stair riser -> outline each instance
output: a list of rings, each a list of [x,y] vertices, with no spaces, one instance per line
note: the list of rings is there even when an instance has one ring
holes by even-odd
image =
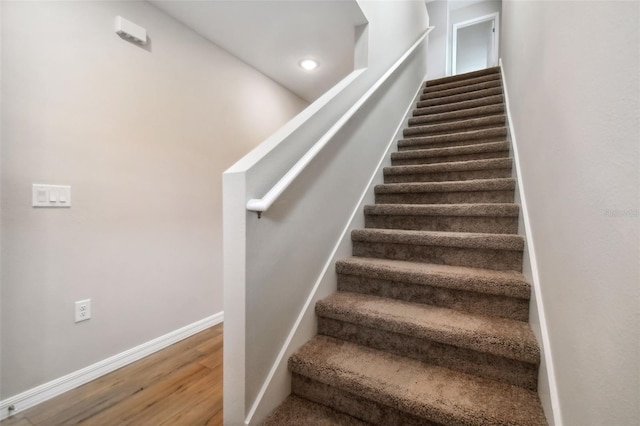
[[[360,241],[353,241],[353,256],[378,258],[458,266],[463,266],[496,270],[505,270],[522,271],[522,251],[484,249],[438,246]]]
[[[293,372],[292,377],[292,393],[316,403],[330,407],[335,410],[375,425],[388,426],[394,425],[413,426],[439,426],[435,423],[432,423],[420,417],[407,413],[340,388],[328,385]]]
[[[504,116],[491,116],[471,121],[458,121],[441,124],[436,124],[425,126],[421,126],[405,128],[402,135],[406,138],[415,138],[428,136],[447,135],[453,133],[475,131],[494,128],[501,126],[504,126],[505,122]]]
[[[435,192],[413,193],[398,193],[376,194],[375,201],[378,204],[455,204],[478,203],[512,203],[514,199],[514,190],[498,191],[453,192]]]
[[[418,107],[412,111],[413,116],[416,117],[427,115],[458,111],[471,108],[500,104],[504,104],[504,97],[501,95],[495,95],[493,96],[480,98],[472,100],[464,101],[457,103],[450,103],[425,107]]]
[[[468,154],[448,156],[439,156],[407,158],[394,158],[392,157],[391,162],[393,166],[402,165],[416,165],[440,163],[486,159],[501,158],[509,158],[509,151],[497,151]]]
[[[518,222],[517,218],[511,217],[480,217],[458,216],[413,216],[391,215],[365,215],[365,227],[379,229],[392,229],[434,231],[455,232],[489,233],[504,234],[517,234]]]
[[[396,281],[338,273],[338,290],[371,295],[446,308],[459,310],[471,313],[523,321],[527,321],[529,316],[529,300],[511,297],[492,295],[468,291],[437,287],[401,281]]]
[[[425,83],[425,88],[423,89],[423,93],[427,93],[431,92],[444,90],[458,87],[487,82],[490,81],[500,80],[500,76],[498,73],[489,75],[457,81],[435,85]]]
[[[420,101],[424,100],[435,99],[448,96],[461,94],[465,93],[469,93],[474,91],[487,89],[492,88],[501,87],[501,83],[500,80],[493,80],[493,81],[471,84],[463,85],[458,87],[452,88],[442,88],[439,90],[434,90],[424,93],[420,97]]]
[[[401,139],[398,143],[398,151],[408,151],[421,149],[442,148],[469,146],[488,143],[498,142],[502,142],[505,140],[505,136],[500,136],[498,137],[491,137],[475,139],[469,139],[457,140],[453,139],[447,140],[437,140],[433,142],[421,143],[416,143],[406,142],[408,139]]]
[[[476,144],[485,143],[499,142],[506,146],[502,150],[508,150],[508,144],[505,140],[507,135],[506,128],[502,127],[490,128],[451,134],[432,135],[424,136],[417,136],[399,140],[397,144],[399,151],[408,151],[420,149],[430,149],[437,148],[436,145],[441,144],[460,142],[467,146]],[[459,155],[463,153],[449,154],[447,155]],[[491,151],[501,150],[497,148]]]
[[[318,334],[329,336],[403,356],[485,378],[500,381],[532,390],[537,387],[537,373],[535,365],[469,349],[441,343],[430,339],[414,337],[375,327],[351,323],[330,318],[318,317]]]
[[[512,176],[512,172],[510,168],[508,169],[497,169],[479,170],[457,171],[420,174],[404,174],[384,175],[384,183],[400,183],[423,182],[435,182],[456,181],[460,181],[478,179],[501,178],[508,178]]]
[[[464,119],[480,118],[500,114],[504,114],[504,108],[503,104],[497,104],[488,106],[476,108],[466,109],[448,113],[428,115],[424,115],[417,117],[409,118],[408,123],[409,127],[424,125],[446,123],[458,121]]]
[[[491,96],[502,95],[502,89],[499,87],[495,88],[482,90],[455,95],[433,99],[431,99],[417,102],[417,108],[423,108],[437,105],[441,105],[454,103],[478,99]]]

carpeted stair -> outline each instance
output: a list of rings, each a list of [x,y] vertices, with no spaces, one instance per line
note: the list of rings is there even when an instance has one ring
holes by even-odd
[[[264,425],[547,425],[536,390],[540,355],[537,343],[528,323],[530,287],[521,273],[524,239],[517,234],[519,206],[513,203],[516,181],[513,177],[499,67],[428,81],[395,153],[391,155],[392,166],[384,169],[384,184],[375,186],[375,205],[365,206],[365,228],[352,231],[353,257],[337,262],[338,292],[317,303],[318,335],[298,350],[288,361],[292,377],[292,395],[267,418]]]

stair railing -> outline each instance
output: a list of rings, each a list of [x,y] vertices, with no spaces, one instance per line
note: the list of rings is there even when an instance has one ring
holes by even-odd
[[[434,28],[432,25],[418,39],[363,95],[348,111],[305,153],[282,177],[262,198],[249,200],[246,206],[247,210],[257,212],[259,219],[263,212],[267,211],[278,198],[313,160],[332,139],[352,118],[371,97],[405,61],[423,41]]]

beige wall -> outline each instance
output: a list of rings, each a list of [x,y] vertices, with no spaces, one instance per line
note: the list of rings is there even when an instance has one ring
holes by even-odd
[[[556,422],[567,426],[640,425],[639,313],[640,304],[640,2],[543,2],[504,1],[503,5],[502,56],[520,162],[524,193],[526,197],[538,270],[560,407]]]
[[[145,2],[2,2],[2,126],[1,177],[2,213],[1,398],[5,398],[61,376],[223,310],[221,275],[221,172],[306,106],[305,102]],[[67,184],[72,186],[72,209],[32,209],[31,204],[31,183]],[[144,49],[118,38],[113,29],[115,15],[121,15],[146,28],[152,43]],[[93,318],[87,322],[73,324],[73,301],[92,298]]]

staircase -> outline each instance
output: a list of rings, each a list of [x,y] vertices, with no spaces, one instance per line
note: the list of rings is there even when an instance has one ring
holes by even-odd
[[[317,303],[318,335],[298,350],[288,361],[292,377],[292,395],[268,417],[264,425],[547,425],[536,391],[540,351],[528,324],[530,287],[521,273],[524,241],[517,233],[519,206],[513,203],[516,182],[512,177],[510,148],[506,138],[505,115],[499,67],[490,69],[428,81],[395,153],[391,154],[392,166],[384,169],[384,184],[375,187],[376,204],[364,207],[366,228],[352,231],[353,257],[337,262],[338,292]]]

